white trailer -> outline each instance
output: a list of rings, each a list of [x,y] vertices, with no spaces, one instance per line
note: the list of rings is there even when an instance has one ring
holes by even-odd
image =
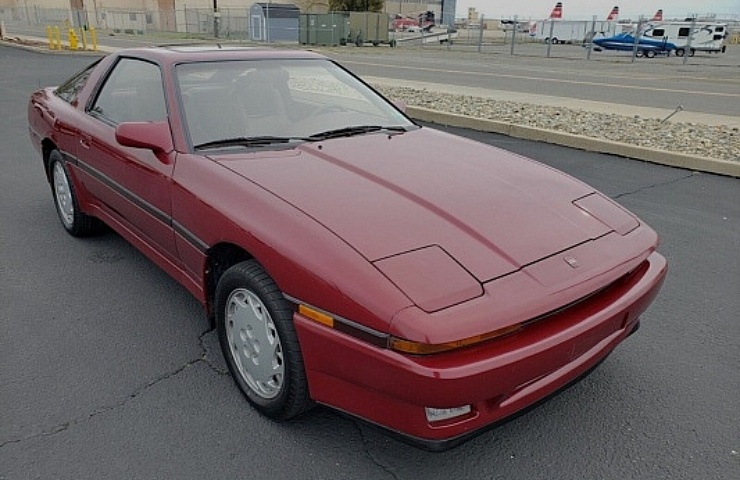
[[[675,54],[680,57],[684,55],[688,47],[690,57],[697,51],[720,53],[725,51],[724,41],[728,34],[727,24],[712,22],[697,22],[685,21],[683,22],[652,22],[648,24],[642,36],[654,39],[664,39],[668,42],[676,45]],[[689,38],[693,22],[694,27],[689,48]]]
[[[604,36],[608,37],[616,35],[621,29],[617,22],[604,20],[595,22],[587,20],[573,20],[547,19],[534,22],[530,25],[529,35],[534,39],[554,44],[563,43],[584,43],[589,41],[592,25],[594,25],[594,37],[600,37]]]

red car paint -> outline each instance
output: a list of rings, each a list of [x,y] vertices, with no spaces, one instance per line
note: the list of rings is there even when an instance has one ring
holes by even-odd
[[[431,449],[446,447],[539,401],[586,374],[637,328],[639,317],[658,293],[666,272],[666,261],[655,251],[659,238],[647,225],[590,187],[547,166],[501,150],[423,127],[398,134],[375,133],[271,148],[200,152],[191,147],[174,69],[180,63],[207,61],[323,59],[313,53],[243,49],[153,48],[120,52],[100,61],[71,103],[47,87],[32,94],[28,111],[31,141],[44,156],[53,148],[64,153],[82,211],[104,221],[187,288],[209,311],[215,272],[209,258],[226,247],[257,259],[289,299],[329,312],[350,327],[331,329],[296,312],[294,317],[313,399],[397,432]],[[167,119],[149,124],[146,134],[134,124],[117,129],[86,111],[111,68],[123,57],[149,60],[160,68],[166,98]],[[513,326],[516,332],[464,348],[431,355],[411,355],[388,348],[391,337],[430,344],[453,342]],[[424,407],[447,408],[471,404],[471,412],[449,420],[429,422]]]

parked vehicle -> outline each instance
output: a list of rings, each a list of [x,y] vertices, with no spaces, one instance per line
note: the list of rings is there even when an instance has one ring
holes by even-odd
[[[651,22],[644,31],[643,37],[654,39],[660,39],[675,45],[675,54],[680,57],[686,54],[688,49],[689,56],[693,56],[696,51],[705,52],[720,53],[725,51],[724,42],[728,34],[727,24],[712,22],[693,22],[689,21],[680,22]],[[690,47],[688,41],[691,33]]]
[[[562,20],[563,6],[562,2],[557,2],[549,18],[531,23],[529,27],[529,34],[532,38],[553,44],[574,43],[586,43],[592,38],[596,38],[612,36],[620,32],[622,27],[618,24],[619,12],[619,6],[614,6],[605,20],[596,22],[583,20]]]
[[[530,27],[529,35],[533,38],[548,43],[559,44],[582,43],[587,41],[592,30],[592,26],[594,26],[594,37],[606,37],[614,35],[621,30],[621,26],[615,21],[598,21],[594,23],[591,21],[551,19],[536,21]]]
[[[596,38],[591,41],[596,46],[594,50],[599,51],[603,49],[607,50],[630,51],[637,49],[636,56],[652,58],[657,54],[667,54],[676,49],[675,45],[664,40],[655,40],[644,37],[639,37],[636,42],[634,35],[627,33],[623,33],[612,37],[602,38]]]
[[[450,447],[563,389],[591,371],[639,327],[640,317],[657,295],[666,274],[666,260],[657,252],[658,236],[648,225],[595,189],[536,161],[416,124],[399,109],[334,61],[312,52],[188,45],[124,50],[101,59],[60,86],[33,92],[28,105],[29,137],[39,153],[61,224],[73,236],[93,235],[105,223],[173,277],[197,298],[213,321],[230,374],[248,401],[262,414],[276,420],[290,420],[319,402],[388,429],[430,450]]]

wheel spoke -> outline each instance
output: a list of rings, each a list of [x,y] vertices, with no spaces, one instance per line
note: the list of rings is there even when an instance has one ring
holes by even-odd
[[[283,384],[284,372],[284,361],[282,348],[277,331],[267,308],[257,295],[247,289],[239,289],[232,292],[227,303],[226,322],[227,337],[230,347],[231,354],[242,377],[251,389],[264,398],[272,398],[278,394]]]

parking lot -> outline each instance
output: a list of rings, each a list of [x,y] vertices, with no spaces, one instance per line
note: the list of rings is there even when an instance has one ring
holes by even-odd
[[[215,336],[195,299],[113,232],[89,239],[72,239],[59,224],[38,157],[29,143],[25,118],[27,97],[36,88],[61,82],[94,59],[86,54],[49,55],[0,46],[0,250],[0,478],[293,478],[320,479],[585,478],[616,479],[735,478],[740,470],[740,322],[740,180],[476,132],[454,131],[545,162],[589,183],[635,212],[662,235],[661,251],[669,261],[669,274],[662,292],[644,316],[641,330],[618,348],[591,376],[538,408],[449,452],[434,454],[412,448],[359,421],[320,407],[287,424],[273,424],[250,409],[225,371]]]

